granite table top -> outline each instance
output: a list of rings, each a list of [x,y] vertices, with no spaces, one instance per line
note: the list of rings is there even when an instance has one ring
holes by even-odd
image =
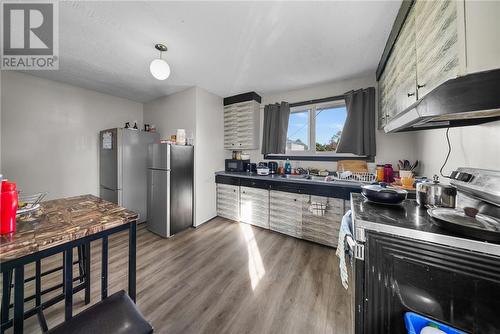
[[[92,195],[83,195],[79,196],[52,200],[41,203],[41,208],[30,216],[17,216],[16,232],[0,236],[0,263],[2,263],[28,255],[103,231],[122,225],[137,222],[137,214],[115,204]]]
[[[369,202],[360,194],[352,194],[351,195],[351,207],[353,220],[355,239],[364,243],[358,229],[387,233],[398,236],[429,242],[500,256],[500,244],[493,243],[481,240],[471,238],[447,230],[440,227],[435,223],[433,218],[427,214],[427,209],[419,206],[415,200],[406,199],[401,205],[394,206],[377,204]]]

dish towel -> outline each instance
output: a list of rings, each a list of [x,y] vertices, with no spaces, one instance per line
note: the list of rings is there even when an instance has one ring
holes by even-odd
[[[339,235],[338,244],[336,252],[337,257],[339,257],[339,264],[341,281],[344,288],[348,290],[348,273],[346,265],[346,254],[352,259],[353,254],[347,242],[346,237],[348,236],[352,237],[352,216],[351,209],[345,213],[342,219]]]

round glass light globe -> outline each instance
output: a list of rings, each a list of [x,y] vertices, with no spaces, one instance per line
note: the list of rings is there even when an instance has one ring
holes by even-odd
[[[166,61],[162,59],[155,59],[151,62],[150,67],[150,71],[153,76],[157,79],[160,80],[164,80],[168,78],[170,74],[170,67]]]

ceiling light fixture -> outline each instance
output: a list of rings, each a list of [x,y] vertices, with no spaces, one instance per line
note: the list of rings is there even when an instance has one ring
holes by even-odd
[[[164,80],[168,78],[171,72],[170,67],[167,62],[163,59],[162,58],[162,52],[166,52],[167,51],[167,47],[165,45],[161,44],[155,44],[155,48],[159,51],[160,51],[160,57],[157,59],[155,59],[151,62],[150,67],[150,71],[153,76],[154,77],[159,80]]]

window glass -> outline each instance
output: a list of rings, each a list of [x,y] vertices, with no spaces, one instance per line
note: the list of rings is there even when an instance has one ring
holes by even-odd
[[[345,106],[340,106],[336,107],[316,108],[315,127],[315,140],[316,144],[315,146],[316,152],[335,152],[343,129],[347,114]]]
[[[287,138],[286,151],[305,151],[309,150],[309,110],[304,110],[290,113],[288,128],[287,133]]]

